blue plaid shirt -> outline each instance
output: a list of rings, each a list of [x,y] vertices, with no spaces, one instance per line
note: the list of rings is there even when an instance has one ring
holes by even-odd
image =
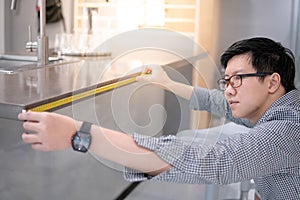
[[[134,138],[137,144],[154,151],[164,160],[172,165],[172,168],[154,177],[148,176],[141,172],[126,168],[124,174],[126,179],[130,181],[138,181],[150,179],[161,181],[201,184],[211,183],[220,184],[226,184],[253,179],[257,189],[262,199],[271,200],[300,200],[300,97],[297,90],[291,91],[280,98],[269,108],[254,127],[247,120],[237,119],[233,118],[229,107],[226,102],[223,93],[217,90],[209,90],[201,88],[195,88],[190,102],[191,108],[199,110],[206,110],[219,116],[224,116],[237,123],[250,127],[252,126],[249,133],[244,133],[218,141],[213,145],[207,145],[195,141],[188,144],[175,136],[152,137],[134,134]]]

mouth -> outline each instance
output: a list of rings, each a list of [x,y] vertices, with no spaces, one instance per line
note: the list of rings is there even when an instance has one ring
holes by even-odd
[[[238,101],[230,100],[228,102],[230,106],[233,106],[239,103]]]

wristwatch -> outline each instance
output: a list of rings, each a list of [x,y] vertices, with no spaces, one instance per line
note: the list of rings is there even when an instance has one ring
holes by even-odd
[[[73,150],[85,153],[88,151],[91,141],[90,128],[91,130],[92,123],[87,122],[83,122],[81,126],[79,131],[76,131],[75,135],[73,136],[71,141]]]

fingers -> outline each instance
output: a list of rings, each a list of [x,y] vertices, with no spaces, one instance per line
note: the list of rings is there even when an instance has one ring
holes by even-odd
[[[18,115],[18,119],[20,120],[27,121],[40,121],[41,117],[42,117],[42,113],[38,112],[26,111],[28,112],[23,112]]]
[[[40,143],[39,136],[36,134],[31,134],[23,133],[22,135],[22,139],[25,143],[30,144],[31,144],[32,149],[42,151],[48,151],[47,147],[41,142]]]
[[[19,113],[18,117],[20,120],[24,120],[23,125],[24,128],[27,133],[22,133],[22,138],[25,143],[31,144],[33,149],[37,150],[46,151],[62,150],[70,147],[70,141],[72,136],[76,131],[76,125],[73,119],[69,117],[58,114],[46,112],[32,112]]]
[[[147,67],[143,70],[142,74],[151,74],[152,72],[152,68]]]
[[[146,75],[142,75],[144,74],[141,75],[136,77],[136,81],[141,82],[146,82],[147,80],[147,82],[151,81],[151,77],[150,77]]]
[[[41,143],[38,136],[35,134],[31,134],[23,133],[22,135],[22,139],[25,143],[34,144],[41,144]]]
[[[29,132],[31,133],[34,132],[38,132],[39,123],[43,117],[44,113],[38,112],[26,111],[28,112],[23,112],[18,115],[18,119],[21,120],[26,121],[23,124],[23,128]]]
[[[41,128],[39,123],[37,122],[29,121],[25,121],[23,124],[23,128],[28,132],[26,133],[32,133],[30,134],[35,133],[36,133],[40,132]]]
[[[26,143],[31,144],[33,149],[40,150],[44,149],[43,148],[41,140],[40,142],[40,137],[38,134],[34,134],[38,129],[38,122],[40,117],[41,119],[40,113],[28,111],[29,112],[24,112],[19,114],[18,117],[19,120],[24,120],[23,127],[27,132],[22,134],[22,140]]]
[[[156,73],[154,72],[161,70],[161,68],[162,70],[161,65],[157,64],[148,64],[150,65],[145,65],[143,70],[142,73],[142,74],[147,75],[153,74],[153,72]]]
[[[159,65],[146,65],[141,74],[141,75],[136,77],[136,81],[141,82],[145,81],[147,82],[151,82],[155,73],[155,71],[153,70],[155,70],[159,67],[161,66]]]

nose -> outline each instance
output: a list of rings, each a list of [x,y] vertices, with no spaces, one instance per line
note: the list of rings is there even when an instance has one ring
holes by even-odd
[[[234,96],[236,93],[236,88],[232,87],[231,84],[228,84],[224,92],[225,94],[225,96]]]

